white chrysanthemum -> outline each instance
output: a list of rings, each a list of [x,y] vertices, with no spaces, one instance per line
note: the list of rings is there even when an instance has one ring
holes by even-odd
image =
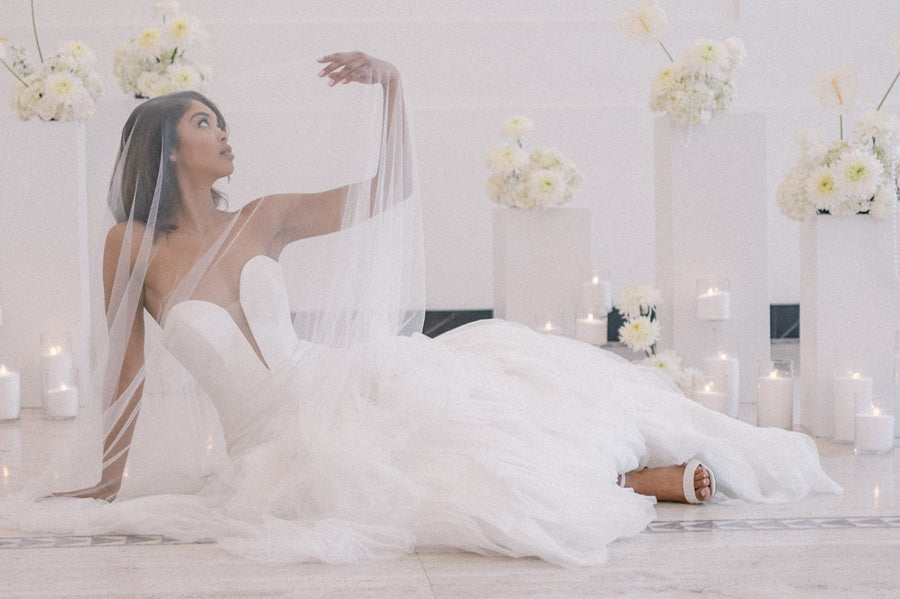
[[[154,11],[157,16],[165,18],[178,12],[180,7],[178,0],[155,0],[154,5]]]
[[[651,321],[649,317],[639,317],[628,321],[619,328],[618,332],[619,340],[633,351],[640,352],[649,352],[657,340],[659,333],[659,326],[657,322]]]
[[[725,44],[711,39],[698,39],[689,48],[686,55],[686,65],[691,70],[709,76],[719,78],[725,77],[730,70],[731,56]]]
[[[181,50],[183,50],[197,41],[205,38],[207,34],[196,17],[185,13],[178,13],[166,22],[166,31],[169,37],[169,42]]]
[[[489,148],[486,154],[485,159],[487,165],[490,170],[495,173],[509,173],[513,171],[525,168],[529,162],[529,156],[527,152],[522,149],[507,143],[502,143]]]
[[[81,79],[70,72],[55,72],[50,74],[45,78],[44,85],[44,95],[50,100],[57,103],[71,103],[79,95],[83,93],[84,87]]]
[[[870,205],[869,212],[873,217],[884,220],[891,217],[896,209],[898,201],[898,190],[896,186],[892,181],[884,180],[876,192]]]
[[[76,66],[83,66],[91,64],[95,61],[95,56],[93,52],[88,46],[81,42],[73,40],[62,45],[59,50],[59,55],[64,58],[70,58]]]
[[[164,88],[164,76],[157,72],[153,71],[144,71],[137,79],[136,86],[140,96],[147,98],[152,98],[160,95],[157,90]]]
[[[827,69],[820,72],[816,78],[814,86],[815,95],[826,109],[832,110],[842,115],[848,114],[855,103],[858,91],[858,77],[857,70],[854,64],[850,62],[840,64],[833,69]]]
[[[563,199],[566,189],[566,183],[562,176],[558,171],[549,169],[539,169],[532,172],[528,181],[528,191],[536,206],[547,206],[559,204]]]
[[[643,0],[640,7],[637,11],[627,11],[620,15],[617,22],[620,30],[630,37],[639,41],[653,43],[661,41],[666,33],[667,23],[666,14],[660,5],[653,0]]]
[[[643,284],[639,284],[626,289],[621,295],[616,302],[615,307],[626,319],[630,319],[642,316],[649,316],[652,311],[661,303],[662,296],[659,290],[649,285]]]
[[[192,65],[188,64],[175,64],[169,66],[166,71],[166,75],[172,83],[174,89],[196,89],[201,86],[203,79],[198,69]]]
[[[828,166],[823,165],[814,168],[807,178],[805,191],[816,209],[832,211],[841,200],[841,191],[834,170]]]
[[[877,189],[884,171],[884,167],[874,154],[860,149],[854,149],[842,154],[833,166],[841,191],[857,199],[864,200],[870,199]]]
[[[514,139],[519,140],[526,135],[534,130],[534,124],[532,120],[525,116],[512,116],[501,124],[500,131],[501,135]]]
[[[148,59],[154,59],[158,57],[160,53],[160,49],[162,41],[162,34],[159,28],[151,26],[144,29],[135,39],[136,49],[139,55]]]
[[[555,148],[543,146],[535,149],[531,152],[530,159],[531,165],[536,169],[557,169],[562,168],[567,161],[560,151]]]
[[[668,349],[656,353],[642,360],[642,364],[658,368],[674,378],[680,376],[681,372],[681,359],[674,350]]]
[[[829,150],[829,146],[824,140],[824,128],[817,128],[815,129],[801,129],[796,136],[798,144],[800,147],[800,156],[797,160],[811,167],[822,164]]]

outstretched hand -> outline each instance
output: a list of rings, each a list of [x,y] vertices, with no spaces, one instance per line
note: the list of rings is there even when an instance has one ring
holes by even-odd
[[[317,75],[329,78],[328,85],[333,86],[339,83],[344,84],[355,82],[370,84],[379,83],[385,85],[399,78],[399,73],[394,65],[361,52],[356,51],[331,54],[318,59],[319,63],[326,63],[326,65]]]
[[[91,487],[72,491],[51,493],[50,497],[91,498],[109,502],[115,501],[120,485],[102,481]]]

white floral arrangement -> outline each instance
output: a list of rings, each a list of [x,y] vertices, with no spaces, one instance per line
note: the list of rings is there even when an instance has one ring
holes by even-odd
[[[739,38],[730,37],[723,41],[702,38],[694,41],[683,57],[676,61],[662,42],[667,26],[666,14],[656,0],[644,0],[638,10],[624,12],[618,19],[619,28],[630,37],[642,42],[659,44],[671,63],[658,72],[652,86],[649,105],[653,111],[665,113],[678,124],[690,126],[707,123],[714,115],[724,113],[734,102],[735,90],[732,78],[735,70],[743,61],[746,56],[745,44]]]
[[[549,147],[539,147],[528,153],[523,147],[522,138],[535,129],[533,122],[526,116],[513,116],[501,125],[500,134],[514,141],[497,144],[487,151],[485,159],[491,174],[487,180],[486,191],[490,199],[503,206],[525,209],[535,209],[562,204],[570,201],[574,192],[581,184],[582,176],[578,168],[557,149]]]
[[[102,84],[93,66],[96,57],[88,46],[78,41],[69,41],[61,45],[57,53],[45,58],[42,52],[35,22],[34,5],[31,1],[31,13],[39,64],[32,63],[24,47],[10,44],[8,57],[4,44],[5,38],[0,38],[0,62],[19,81],[12,90],[11,106],[19,118],[26,121],[36,117],[46,121],[86,121],[95,113],[96,101],[102,94]]]
[[[115,49],[113,65],[114,72],[123,91],[138,98],[150,98],[183,89],[202,89],[211,72],[207,65],[192,62],[186,58],[185,54],[207,38],[208,34],[196,17],[181,11],[177,0],[155,0],[155,13],[162,20],[162,24],[148,26],[136,37],[120,44]]]
[[[662,300],[661,291],[644,283],[626,289],[615,303],[615,307],[625,320],[618,330],[619,341],[634,352],[643,352],[646,356],[637,363],[659,369],[672,378],[684,395],[691,396],[693,380],[700,370],[694,368],[682,368],[681,359],[674,350],[668,349],[657,352],[656,347],[660,334],[659,324],[655,317],[657,309]]]
[[[868,214],[878,219],[889,219],[893,214],[900,196],[900,118],[880,110],[900,74],[900,69],[875,110],[864,112],[857,121],[848,139],[843,138],[843,117],[851,112],[857,96],[858,78],[855,66],[851,63],[843,63],[832,69],[818,73],[814,90],[824,107],[839,113],[840,140],[832,142],[824,141],[824,130],[801,130],[798,136],[800,151],[795,163],[777,189],[777,203],[782,213],[793,220],[805,221],[817,214],[844,216]],[[895,29],[893,48],[900,64],[900,25]]]

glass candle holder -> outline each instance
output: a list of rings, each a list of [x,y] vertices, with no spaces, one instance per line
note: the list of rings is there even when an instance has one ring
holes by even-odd
[[[867,410],[872,402],[873,396],[873,380],[864,365],[865,360],[856,355],[846,354],[836,354],[835,361],[835,371],[833,383],[833,440],[837,443],[850,444],[854,442],[855,419],[856,414]]]
[[[761,427],[775,427],[790,430],[793,425],[793,407],[794,395],[793,362],[788,359],[760,359],[758,363],[757,406],[757,424]]]
[[[693,377],[692,386],[692,399],[707,408],[722,413],[727,413],[729,408],[728,388],[727,377],[713,375],[699,374]]]
[[[40,335],[41,340],[42,390],[42,406],[45,417],[58,420],[71,419],[77,417],[79,401],[77,373],[75,368],[70,334],[63,332],[45,332]]]
[[[708,278],[697,280],[697,319],[717,321],[731,319],[731,300],[730,283],[728,279]]]
[[[6,357],[0,357],[0,420],[15,420],[19,418],[21,406],[21,377],[16,362],[12,358]]]
[[[737,418],[739,412],[740,394],[740,361],[737,343],[718,339],[715,344],[705,349],[702,361],[702,371],[704,375],[721,377],[723,386],[722,390],[727,394],[727,408],[723,413],[732,417]]]
[[[880,454],[892,452],[895,444],[895,417],[893,413],[893,398],[888,395],[873,396],[868,406],[865,406],[854,415],[854,451],[858,454]]]
[[[536,331],[552,335],[564,335],[563,322],[563,317],[559,314],[553,313],[539,317],[535,319],[533,327]]]
[[[595,271],[591,276],[583,285],[580,306],[581,307],[580,314],[594,313],[595,318],[605,318],[612,309],[613,304],[612,299],[612,288],[608,272]]]

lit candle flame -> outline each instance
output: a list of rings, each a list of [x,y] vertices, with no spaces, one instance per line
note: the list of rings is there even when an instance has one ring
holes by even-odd
[[[717,288],[709,288],[707,291],[707,295],[715,295],[719,293],[719,289]]]
[[[770,378],[774,379],[778,378],[778,375],[777,370],[773,370],[770,375]]]
[[[705,384],[705,389],[704,387],[705,392],[711,392],[713,389],[713,384],[708,382],[708,383]]]
[[[728,358],[728,357],[727,353],[723,352],[719,352],[719,358],[722,360],[727,360]]]
[[[6,367],[5,364],[0,364],[0,376],[5,376],[9,374],[9,372]]]
[[[545,328],[545,330],[549,331],[553,329],[553,325],[551,321],[547,321],[544,328]]]
[[[593,283],[591,284],[598,285],[600,281],[600,280],[599,276],[593,276],[591,282]]]
[[[2,469],[2,475],[4,479],[8,479],[10,476],[10,472],[8,466],[4,465]]]
[[[878,416],[880,415],[880,411],[878,407],[874,407],[873,405],[872,410],[872,415],[874,416]]]
[[[854,379],[860,379],[860,375],[861,376],[859,372],[852,372],[851,374],[851,378]]]
[[[49,355],[54,356],[58,355],[62,353],[62,349],[60,346],[56,345],[55,346],[51,346],[49,350]]]
[[[881,506],[879,506],[880,500],[880,490],[877,484],[874,488],[873,493],[873,507],[877,508]]]
[[[588,322],[589,321],[593,321],[594,319],[593,314],[591,313],[589,313],[587,317]]]

